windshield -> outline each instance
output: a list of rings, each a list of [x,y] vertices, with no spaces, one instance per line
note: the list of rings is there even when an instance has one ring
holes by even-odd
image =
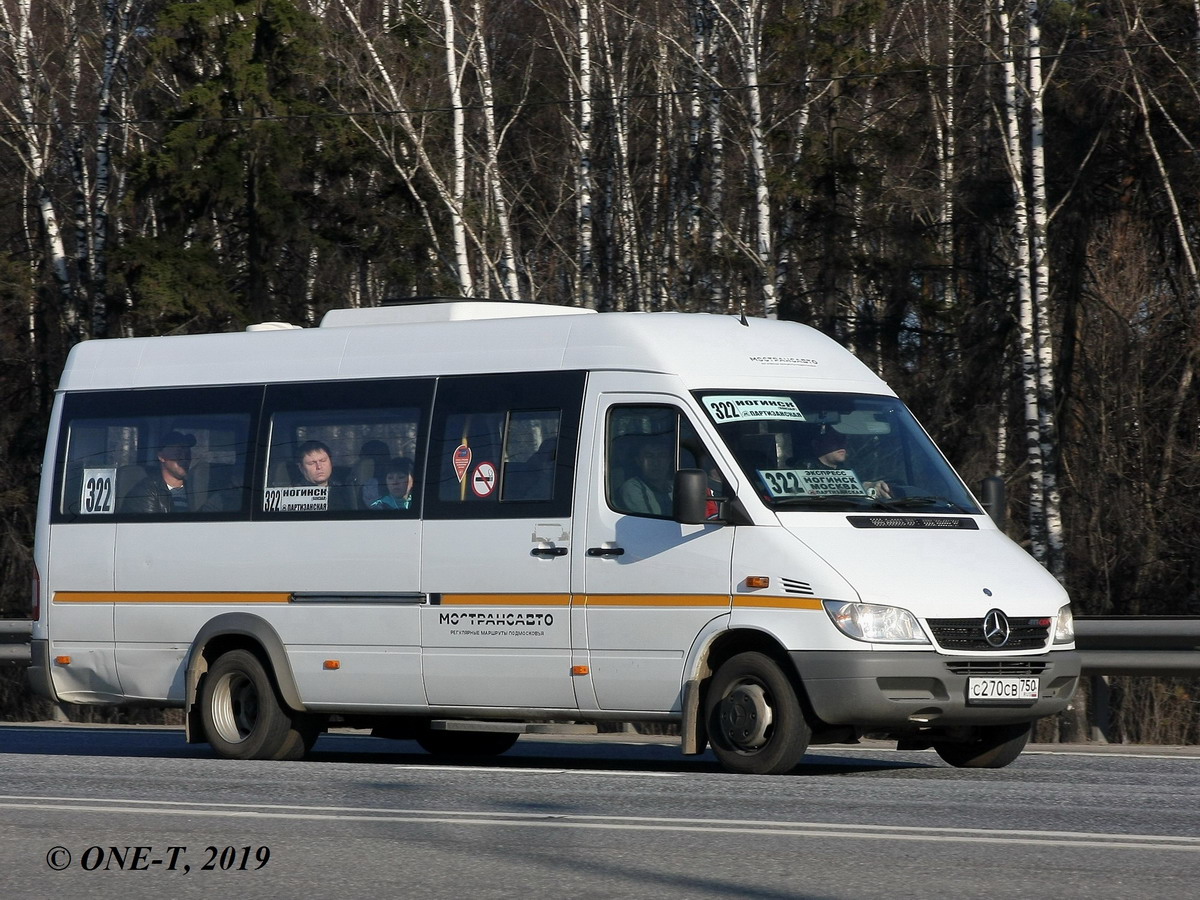
[[[886,509],[909,512],[941,512],[982,513],[962,483],[901,401],[893,397],[816,392],[706,391],[695,394],[756,491],[770,507],[815,510]]]

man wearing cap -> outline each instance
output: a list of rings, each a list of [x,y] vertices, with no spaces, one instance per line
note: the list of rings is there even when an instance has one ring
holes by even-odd
[[[815,454],[818,466],[829,468],[843,468],[847,458],[846,442],[843,436],[831,428],[820,434],[813,442]]]
[[[191,511],[185,483],[192,463],[192,448],[196,442],[195,436],[172,430],[164,436],[157,457],[160,469],[158,475],[149,475],[133,487],[123,502],[121,511],[126,513],[149,514],[185,513]]]
[[[830,428],[822,432],[813,442],[816,463],[813,468],[845,469],[848,455],[845,436]],[[883,480],[861,482],[868,495],[887,499],[892,497],[890,486]]]

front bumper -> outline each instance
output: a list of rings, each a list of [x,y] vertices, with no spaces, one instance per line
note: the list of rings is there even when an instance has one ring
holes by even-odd
[[[794,651],[790,654],[816,716],[830,725],[852,725],[861,733],[880,732],[903,734],[942,728],[1030,721],[1061,712],[1067,707],[1080,678],[1081,657],[1074,651],[1055,651],[1036,656],[991,658],[982,656],[950,657],[931,651]],[[1034,701],[1011,701],[967,704],[967,682],[972,675],[1038,676],[1040,697]]]

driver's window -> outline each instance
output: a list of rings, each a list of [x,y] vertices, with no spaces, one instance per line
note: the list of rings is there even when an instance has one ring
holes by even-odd
[[[670,519],[673,514],[674,473],[681,468],[700,468],[709,473],[711,495],[722,495],[724,482],[692,424],[677,408],[657,405],[614,406],[609,413],[606,448],[606,489],[609,505],[614,511],[633,515]]]

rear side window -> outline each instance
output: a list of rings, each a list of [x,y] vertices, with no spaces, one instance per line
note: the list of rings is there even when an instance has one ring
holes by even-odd
[[[425,518],[483,518],[569,515],[584,377],[580,372],[446,377],[438,383],[426,491]]]
[[[249,509],[248,465],[255,433],[255,420],[262,393],[261,388],[230,388],[107,392],[70,395],[65,402],[59,445],[55,520],[176,517],[216,519],[245,517]]]
[[[420,508],[419,473],[423,461],[433,380],[413,380],[269,386],[267,390],[263,445],[267,448],[257,480],[255,515],[268,518],[343,517],[417,517]]]

